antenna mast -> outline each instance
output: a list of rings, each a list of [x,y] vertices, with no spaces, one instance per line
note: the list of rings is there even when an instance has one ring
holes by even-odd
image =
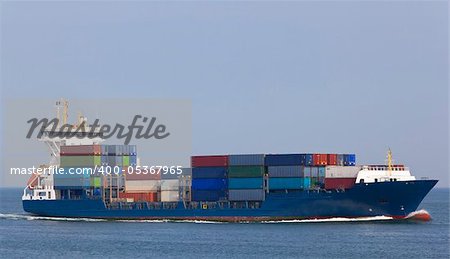
[[[391,149],[389,147],[387,156],[388,168],[389,174],[391,174],[393,166],[392,153]]]

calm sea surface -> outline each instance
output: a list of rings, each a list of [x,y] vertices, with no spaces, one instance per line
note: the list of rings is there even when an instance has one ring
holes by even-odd
[[[135,221],[108,221],[84,219],[52,219],[27,215],[21,208],[21,189],[0,189],[0,231],[1,235],[0,258],[29,257],[33,256],[46,257],[88,258],[95,257],[129,257],[226,258],[371,258],[449,258],[449,189],[436,189],[431,192],[418,208],[428,211],[433,216],[433,221],[424,223],[403,222],[387,220],[381,221],[339,222],[341,221],[308,223],[302,222],[280,223],[239,223],[181,222]]]

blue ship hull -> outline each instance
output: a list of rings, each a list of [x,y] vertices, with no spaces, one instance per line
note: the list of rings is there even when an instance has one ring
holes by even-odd
[[[343,217],[363,217],[384,215],[396,218],[404,218],[410,213],[415,211],[423,199],[438,181],[434,180],[416,180],[418,181],[386,182],[356,184],[353,188],[343,192],[307,191],[272,193],[267,194],[265,200],[260,207],[255,209],[245,208],[240,209],[228,208],[186,209],[180,201],[176,207],[171,209],[129,208],[122,208],[108,209],[102,200],[85,199],[81,200],[23,200],[23,209],[30,213],[44,216],[97,218],[112,219],[175,219],[231,221],[252,221],[320,218]]]

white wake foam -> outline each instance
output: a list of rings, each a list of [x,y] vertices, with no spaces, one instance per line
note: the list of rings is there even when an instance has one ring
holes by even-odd
[[[22,220],[40,220],[61,221],[79,221],[92,222],[107,221],[104,219],[84,218],[75,218],[55,217],[35,216],[31,215],[17,214],[4,214],[0,213],[0,219]]]
[[[140,220],[135,220],[129,219],[131,220],[114,220],[119,222],[138,223],[165,223],[169,222],[174,223],[187,223],[206,224],[221,224],[226,222],[209,221],[201,220],[179,220],[171,219],[151,220],[144,220],[146,219]]]
[[[373,217],[349,218],[338,217],[334,218],[320,219],[287,220],[267,221],[262,221],[261,223],[271,224],[280,223],[309,223],[332,222],[353,222],[376,221],[381,221],[392,220],[392,217],[384,216],[375,216]],[[98,222],[109,221],[106,219],[84,218],[49,217],[29,215],[23,214],[6,214],[0,213],[0,219],[21,220],[38,220],[61,221],[71,221],[94,222]],[[223,224],[228,222],[209,221],[203,220],[186,220],[164,219],[141,219],[143,220],[135,219],[127,219],[123,220],[112,220],[117,222],[140,223],[165,223],[169,222],[176,223],[184,223],[207,224]],[[408,217],[414,216],[415,214],[427,212],[425,210],[421,210],[416,212],[411,213]],[[247,222],[239,222],[242,223],[249,223]]]
[[[338,217],[334,218],[318,219],[312,219],[294,220],[290,220],[270,221],[265,221],[261,223],[311,223],[332,222],[354,222],[375,221],[381,221],[390,220],[394,219],[392,217],[384,216],[375,216],[371,217],[367,217],[351,218]]]
[[[92,222],[115,221],[119,222],[140,223],[164,223],[171,222],[188,223],[205,224],[209,224],[224,223],[222,222],[211,221],[197,220],[183,220],[161,219],[153,219],[155,220],[150,219],[146,220],[145,219],[141,220],[137,219],[135,220],[131,219],[121,220],[109,220],[105,219],[85,218],[54,217],[38,216],[22,214],[6,214],[0,213],[0,219],[19,220],[38,220],[61,221],[77,221]]]

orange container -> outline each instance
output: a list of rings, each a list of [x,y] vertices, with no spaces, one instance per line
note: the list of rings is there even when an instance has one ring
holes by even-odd
[[[328,154],[327,157],[327,165],[337,165],[337,154]]]
[[[119,198],[133,199],[135,203],[136,202],[157,202],[158,200],[158,194],[157,192],[139,193],[133,193],[128,192],[124,193],[119,193]]]
[[[315,166],[322,165],[327,165],[327,162],[328,158],[327,154],[313,154],[313,165],[317,165]]]

